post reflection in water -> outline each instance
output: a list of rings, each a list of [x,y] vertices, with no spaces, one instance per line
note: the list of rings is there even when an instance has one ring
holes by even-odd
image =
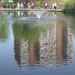
[[[51,21],[51,19],[46,22],[45,20],[45,22],[40,19],[38,22],[36,18],[36,20],[37,22],[32,23],[34,22],[25,23],[24,21],[24,23],[16,21],[16,24],[15,22],[13,26],[15,41],[15,45],[14,43],[15,49],[15,58],[17,62],[18,65],[24,65],[33,64],[31,65],[35,64],[39,64],[43,65],[43,64],[47,65],[51,64],[55,64],[58,65],[56,64],[72,63],[73,48],[72,47],[73,35],[69,26],[68,24],[67,26],[67,22],[64,19],[64,18],[59,17],[61,16],[57,17],[56,15],[52,17],[54,17],[54,21],[53,18]]]

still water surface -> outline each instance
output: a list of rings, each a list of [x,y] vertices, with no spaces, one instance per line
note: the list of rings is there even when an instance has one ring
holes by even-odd
[[[43,15],[39,14],[42,17],[39,17],[35,12],[34,14],[32,13],[29,17],[28,15],[20,16],[15,16],[15,14],[13,13],[6,13],[0,14],[0,75],[34,75],[42,74],[44,75],[57,74],[74,75],[75,63],[74,58],[75,60],[74,54],[75,50],[74,52],[75,46],[74,48],[75,42],[75,18],[72,16],[71,15],[67,16],[63,14],[59,13],[52,13],[48,12],[44,13],[42,12]],[[60,34],[60,29],[59,29],[60,25],[63,26],[64,26],[64,36],[65,40],[64,47],[64,58],[63,58],[60,55],[61,53],[57,55],[56,42],[56,34]],[[60,57],[61,57],[61,60],[60,58],[59,59],[55,57]],[[59,63],[57,62],[58,60],[59,62]],[[58,32],[55,31],[57,31],[58,29]],[[63,54],[62,55],[63,57]]]

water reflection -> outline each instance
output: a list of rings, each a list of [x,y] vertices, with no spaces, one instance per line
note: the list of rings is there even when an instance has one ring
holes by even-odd
[[[5,40],[7,38],[8,34],[8,23],[7,16],[3,15],[0,15],[0,40]]]
[[[73,38],[73,34],[71,30],[70,26],[69,26],[67,21],[65,21],[65,17],[62,16],[58,16],[54,15],[54,16],[47,18],[45,19],[47,20],[44,20],[46,16],[45,15],[43,20],[41,19],[37,21],[37,20],[34,16],[33,21],[27,20],[23,18],[23,19],[19,17],[20,19],[15,21],[13,25],[14,34],[15,40],[14,47],[15,45],[15,58],[17,62],[18,65],[36,64],[42,64],[40,65],[45,64],[45,65],[54,64],[54,65],[57,64],[72,63],[73,51],[73,46],[72,48],[73,42],[72,44],[73,39],[71,38]],[[30,18],[29,16],[28,20]]]
[[[28,16],[16,16],[18,17],[12,16],[15,13],[12,13],[11,16],[7,16],[7,14],[5,15],[0,15],[0,47],[2,51],[3,52],[0,52],[2,56],[6,54],[7,57],[11,57],[9,60],[12,62],[15,60],[16,60],[16,62],[19,66],[30,65],[28,66],[39,65],[52,65],[63,64],[61,65],[72,63],[73,61],[73,47],[74,33],[74,18],[66,16],[60,14],[61,16],[57,16],[59,15],[59,13],[54,13],[56,12],[51,13],[47,12],[37,12],[36,15],[34,11],[33,14]],[[41,16],[40,19],[36,17],[37,14]],[[14,50],[12,47],[14,44]],[[3,58],[5,60],[6,60],[4,56]],[[16,65],[15,63],[11,65]],[[11,43],[11,42],[13,42],[12,46]],[[11,39],[9,38],[10,36],[11,38]],[[14,56],[12,56],[13,53]],[[15,57],[15,59],[14,59],[13,57]],[[13,38],[14,35],[14,40]],[[11,50],[12,48],[12,52]],[[8,54],[9,52],[9,56]],[[6,51],[7,50],[9,51]]]

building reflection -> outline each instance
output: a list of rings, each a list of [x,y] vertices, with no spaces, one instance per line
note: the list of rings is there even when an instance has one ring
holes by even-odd
[[[47,26],[47,30],[43,32],[40,32],[39,37],[38,35],[38,39],[35,40],[34,38],[35,34],[34,33],[33,38],[30,42],[30,40],[25,40],[25,37],[24,39],[20,38],[22,39],[17,39],[16,37],[15,41],[15,58],[17,62],[19,65],[30,64],[46,64],[44,65],[53,64],[61,64],[68,63],[66,64],[71,63],[72,63],[73,47],[72,48],[73,35],[71,29],[68,25],[65,24],[67,24],[64,20],[57,18],[56,17],[56,21],[50,22]]]

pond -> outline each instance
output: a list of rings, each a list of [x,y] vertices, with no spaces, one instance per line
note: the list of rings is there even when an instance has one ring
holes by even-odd
[[[3,12],[3,10],[0,14],[0,75],[32,75],[39,75],[37,74],[42,75],[40,74],[47,75],[54,74],[59,74],[64,75],[62,74],[68,75],[72,75],[74,74],[75,64],[75,44],[75,17],[70,15],[66,15],[62,13],[58,12],[39,11],[35,11],[27,12],[29,11],[21,12]]]

